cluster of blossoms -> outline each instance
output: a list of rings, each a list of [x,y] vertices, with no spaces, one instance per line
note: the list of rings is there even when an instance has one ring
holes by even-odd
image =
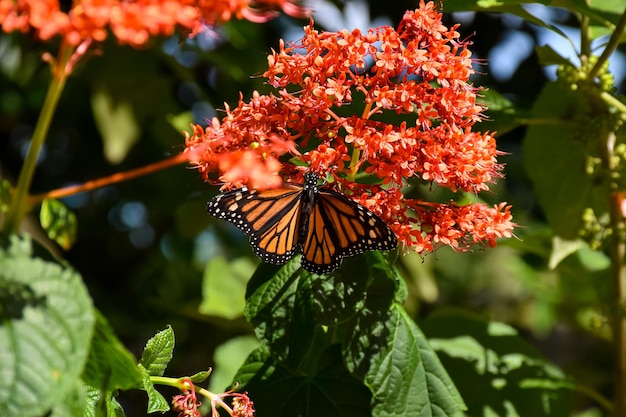
[[[367,207],[388,223],[401,242],[420,253],[431,251],[442,245],[463,249],[478,242],[494,245],[496,238],[511,236],[514,227],[508,205],[501,204],[491,208],[479,203],[463,206],[406,198],[401,191],[403,186],[424,183],[459,191],[475,193],[488,189],[488,184],[502,175],[492,134],[472,132],[473,125],[481,120],[484,108],[476,101],[478,91],[468,83],[473,70],[470,52],[454,27],[446,28],[433,2],[422,2],[417,10],[406,12],[397,30],[384,26],[367,31],[317,32],[310,23],[300,44],[287,47],[283,44],[268,57],[268,70],[263,74],[278,94],[262,95],[255,93],[249,102],[240,101],[235,109],[226,108],[226,116],[220,121],[216,119],[206,128],[196,125],[185,140],[190,159],[210,182],[213,172],[220,171],[219,180],[229,187],[247,184],[254,188],[272,188],[285,181],[302,182],[303,169],[315,171],[340,191]],[[356,182],[360,174],[379,177],[378,184],[373,185]],[[389,116],[401,122],[387,123]]]
[[[227,412],[231,417],[253,417],[255,412],[254,405],[246,392],[240,393],[230,391],[220,394],[214,394],[204,389],[200,389],[203,395],[207,397],[211,400],[211,417],[219,417],[220,413],[218,410],[218,406]],[[172,401],[172,410],[179,412],[178,417],[202,417],[199,408],[201,404],[198,400],[194,384],[190,380],[186,379],[182,389],[183,393],[175,396]],[[232,408],[227,405],[223,400],[230,397],[232,398]]]
[[[303,17],[308,14],[308,10],[298,6],[289,0],[240,0],[236,1],[222,0],[208,1],[186,0],[75,0],[67,13],[61,9],[60,0],[0,0],[0,20],[3,30],[8,33],[15,31],[33,32],[36,37],[45,41],[57,35],[62,36],[68,44],[76,46],[88,39],[98,42],[105,40],[109,29],[120,43],[126,43],[136,47],[145,45],[152,36],[170,36],[177,30],[194,34],[199,32],[205,25],[214,25],[228,21],[233,17],[243,18],[256,22],[263,22],[277,16],[277,8],[295,17]]]

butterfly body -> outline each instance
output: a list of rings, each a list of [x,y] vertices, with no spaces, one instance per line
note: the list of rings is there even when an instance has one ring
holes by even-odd
[[[320,274],[332,272],[340,265],[344,257],[352,256],[370,250],[391,250],[397,246],[397,238],[387,225],[369,210],[342,194],[332,190],[319,189],[317,185],[318,176],[313,173],[306,173],[304,186],[284,184],[280,188],[260,191],[241,188],[220,194],[207,203],[207,211],[214,216],[231,222],[249,236],[251,245],[256,254],[265,262],[282,265],[298,253],[302,253],[301,266],[308,271]]]

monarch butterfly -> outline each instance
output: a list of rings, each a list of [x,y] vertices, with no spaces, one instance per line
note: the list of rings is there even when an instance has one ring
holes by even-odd
[[[211,215],[231,222],[249,236],[251,245],[255,253],[265,262],[275,264],[283,264],[298,253],[302,253],[301,266],[309,272],[320,274],[330,273],[340,265],[344,257],[352,256],[370,250],[391,250],[397,246],[397,238],[386,223],[366,208],[340,193],[330,190],[317,188],[318,175],[308,171],[303,186],[284,184],[280,188],[261,191],[249,190],[245,187],[219,194],[207,203],[207,210]]]

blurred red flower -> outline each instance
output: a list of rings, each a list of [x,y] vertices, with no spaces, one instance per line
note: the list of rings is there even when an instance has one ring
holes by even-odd
[[[76,46],[87,40],[102,41],[106,38],[110,30],[120,43],[126,43],[136,47],[144,46],[152,36],[171,36],[175,30],[195,34],[202,30],[205,25],[215,25],[226,22],[234,17],[247,19],[256,22],[264,22],[276,16],[279,9],[288,14],[297,17],[308,17],[309,10],[294,4],[289,0],[240,0],[236,1],[224,0],[201,1],[187,0],[75,0],[67,13],[61,10],[59,0],[0,0],[0,20],[3,31],[9,33],[14,31],[31,32],[40,40],[46,41],[55,36],[62,36],[68,44]]]

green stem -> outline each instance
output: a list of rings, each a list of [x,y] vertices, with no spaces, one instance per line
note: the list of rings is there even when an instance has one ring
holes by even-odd
[[[580,48],[581,56],[588,57],[591,55],[591,47],[590,26],[590,20],[588,16],[584,15],[581,18],[581,38],[580,40],[581,44]]]
[[[27,204],[28,193],[30,188],[36,167],[39,154],[42,146],[47,136],[50,124],[68,76],[64,70],[66,64],[69,60],[72,54],[72,50],[67,49],[60,57],[60,61],[52,63],[53,67],[53,76],[47,92],[39,118],[35,127],[28,152],[20,173],[16,189],[14,194],[8,211],[3,229],[9,233],[14,233],[18,231],[20,224],[28,209]]]
[[[178,389],[181,391],[189,390],[192,384],[196,393],[201,395],[213,401],[217,401],[221,405],[228,407],[221,399],[219,395],[215,394],[208,390],[204,388],[198,386],[194,384],[190,379],[186,377],[178,378],[164,377],[154,376],[150,376],[150,381],[154,384],[163,385],[173,387]]]
[[[626,105],[623,103],[621,101],[611,94],[607,92],[602,92],[600,95],[604,102],[614,107],[618,110],[618,113],[622,119],[626,118]]]
[[[580,392],[580,393],[585,395],[596,402],[599,405],[608,413],[612,413],[614,408],[612,403],[600,393],[588,387],[581,385],[573,385],[571,388],[576,391]]]
[[[598,60],[594,66],[590,71],[588,75],[588,79],[593,79],[598,73],[602,67],[605,61],[607,61],[612,54],[616,49],[620,43],[623,34],[626,27],[626,9],[622,14],[607,44]]]
[[[626,252],[626,226],[622,212],[623,194],[618,190],[611,190],[609,197],[609,211],[611,227],[613,232],[609,250],[609,254],[611,261],[611,277],[613,285],[613,295],[614,299],[611,322],[612,326],[614,347],[614,416],[619,417],[626,416],[626,318],[624,314],[626,303],[626,266],[625,262]],[[615,132],[609,132],[605,135],[606,141],[603,151],[604,162],[609,172],[614,172],[617,168],[614,156],[614,149],[617,138]]]
[[[173,387],[178,389],[182,391],[182,390],[186,388],[186,382],[189,379],[183,378],[176,378],[166,377],[154,376],[150,376],[150,381],[154,384],[163,385]]]

